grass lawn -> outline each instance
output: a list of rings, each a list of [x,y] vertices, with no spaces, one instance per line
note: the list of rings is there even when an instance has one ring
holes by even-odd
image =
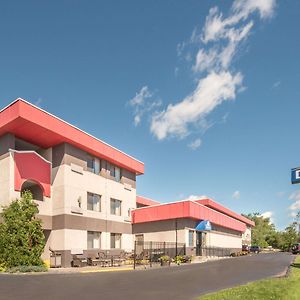
[[[275,278],[263,280],[251,283],[241,286],[206,295],[197,299],[206,300],[215,300],[228,299],[232,300],[237,299],[252,299],[267,300],[271,299],[278,300],[284,299],[289,300],[300,300],[300,256],[298,256],[295,261],[291,268],[291,271],[288,277],[280,278]]]

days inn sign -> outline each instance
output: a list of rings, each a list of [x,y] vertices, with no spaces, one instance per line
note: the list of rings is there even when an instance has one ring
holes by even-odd
[[[300,183],[300,167],[296,167],[298,168],[293,168],[291,171],[291,182],[292,184],[296,184]]]

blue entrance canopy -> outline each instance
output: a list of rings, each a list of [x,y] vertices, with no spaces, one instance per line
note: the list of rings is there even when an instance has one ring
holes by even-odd
[[[209,220],[204,220],[200,222],[199,223],[196,227],[195,230],[202,231],[208,231],[212,230],[211,224]]]

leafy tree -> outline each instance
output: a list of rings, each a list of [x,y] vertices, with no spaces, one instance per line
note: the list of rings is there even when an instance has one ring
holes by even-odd
[[[290,250],[291,246],[298,241],[299,241],[299,235],[297,231],[297,223],[295,222],[285,228],[285,231],[281,233],[281,239],[282,237],[280,248],[287,251]]]
[[[32,200],[32,195],[30,191],[25,191],[22,195],[21,199],[13,201],[8,207],[4,207],[1,216],[3,221],[0,225],[0,264],[4,265],[7,269],[16,266],[39,266],[43,265],[41,257],[45,244],[45,240],[41,224],[41,220],[37,219],[36,217],[38,210],[37,204]]]
[[[273,246],[277,243],[277,235],[276,230],[274,224],[271,223],[269,218],[265,218],[263,217],[258,213],[250,213],[252,214],[244,215],[244,216],[251,220],[255,222],[255,227],[252,228],[252,234],[251,232],[252,240],[252,245],[258,245],[262,247]]]

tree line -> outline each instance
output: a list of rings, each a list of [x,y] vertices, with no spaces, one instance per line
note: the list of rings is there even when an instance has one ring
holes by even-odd
[[[263,217],[260,213],[251,213],[242,215],[255,222],[255,227],[252,228],[252,235],[251,239],[252,241],[252,245],[257,245],[263,248],[270,246],[274,248],[279,249],[286,251],[289,251],[292,245],[300,241],[300,222],[293,222],[289,225],[282,231],[277,230],[274,224],[270,220],[270,218]],[[295,218],[298,220],[300,219],[300,210]]]

